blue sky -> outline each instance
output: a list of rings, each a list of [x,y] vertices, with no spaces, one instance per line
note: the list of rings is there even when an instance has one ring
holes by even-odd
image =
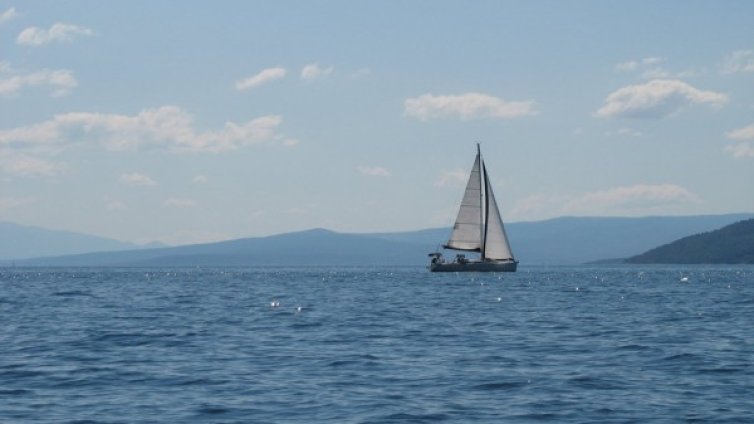
[[[471,2],[413,1],[409,2],[299,1],[254,2],[84,1],[0,2],[0,220],[89,233],[136,242],[160,241],[177,244],[264,235],[317,227],[349,232],[410,230],[451,224],[479,141],[506,221],[530,221],[566,215],[627,216],[754,212],[754,3],[748,1],[608,2],[603,1]]]

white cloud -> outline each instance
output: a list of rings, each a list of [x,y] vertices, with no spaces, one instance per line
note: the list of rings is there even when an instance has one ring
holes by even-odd
[[[318,63],[311,63],[304,66],[302,70],[300,75],[302,80],[310,81],[319,78],[327,76],[332,73],[335,67],[331,66],[325,68],[321,67]]]
[[[646,80],[659,79],[674,79],[687,78],[698,74],[700,71],[689,69],[675,73],[663,68],[664,58],[658,57],[646,57],[639,60],[634,60],[618,63],[613,68],[617,71],[626,73],[633,72],[639,72],[638,76],[642,79]]]
[[[392,175],[389,171],[382,167],[377,166],[373,167],[365,166],[359,166],[358,171],[363,175],[369,176],[384,177],[389,177]]]
[[[152,186],[157,184],[151,177],[140,173],[135,172],[133,173],[120,175],[119,180],[123,184],[135,186]]]
[[[682,207],[687,204],[700,202],[699,197],[694,193],[681,186],[673,184],[660,184],[656,185],[639,184],[630,186],[619,186],[601,191],[589,192],[578,195],[534,195],[516,202],[509,215],[513,219],[540,219],[563,215],[638,215],[652,213],[666,208],[675,206]]]
[[[76,112],[57,115],[51,120],[28,126],[5,130],[0,130],[0,145],[56,144],[85,140],[89,139],[99,141],[112,150],[132,149],[144,145],[167,147],[175,151],[186,152],[220,152],[239,148],[243,146],[275,139],[277,128],[282,121],[282,117],[274,115],[265,116],[242,123],[226,122],[223,128],[215,131],[197,132],[193,127],[193,118],[186,112],[175,106],[163,106],[155,109],[145,109],[134,116],[115,114]]]
[[[47,121],[42,123],[21,127],[14,128],[9,130],[0,130],[0,145],[8,146],[12,147],[16,145],[26,147],[37,144],[52,144],[59,141],[59,125],[53,121]]]
[[[163,205],[166,207],[185,208],[191,208],[197,205],[196,201],[189,199],[173,198],[169,198],[164,201]]]
[[[754,143],[748,142],[743,142],[732,145],[726,146],[724,150],[729,153],[735,158],[754,157]]]
[[[721,67],[721,72],[724,74],[730,74],[742,72],[754,72],[754,50],[738,50],[726,56]]]
[[[0,15],[0,24],[2,24],[13,19],[18,16],[18,14],[13,6],[5,11],[1,14]]]
[[[0,169],[4,174],[21,177],[50,177],[58,175],[64,172],[68,169],[65,164],[16,152],[4,150],[0,152]]]
[[[661,118],[672,114],[689,104],[701,104],[705,103],[718,107],[727,102],[728,98],[727,94],[710,91],[702,91],[680,80],[653,80],[643,84],[632,85],[621,88],[610,94],[606,99],[606,104],[594,114],[599,117]]]
[[[438,187],[459,186],[465,185],[470,175],[461,169],[455,169],[457,170],[443,171],[437,180],[435,181],[434,186]]]
[[[728,138],[739,141],[738,143],[726,146],[724,150],[729,153],[735,158],[754,157],[754,143],[746,140],[754,140],[754,123],[745,127],[730,131],[725,134]]]
[[[66,95],[79,84],[70,70],[43,70],[37,72],[21,75],[13,75],[7,78],[0,79],[0,95],[11,95],[16,93],[26,87],[45,86],[50,86],[52,89],[51,96],[56,97]]]
[[[679,203],[692,203],[699,202],[698,196],[683,187],[672,184],[649,185],[643,184],[616,187],[603,191],[589,192],[567,202],[564,207],[566,213],[596,213],[609,212],[618,208],[623,210],[640,208],[641,209]]]
[[[745,127],[727,132],[726,135],[728,138],[736,140],[743,140],[754,139],[754,123]]]
[[[287,72],[285,68],[279,67],[263,69],[261,72],[243,79],[239,80],[235,83],[235,88],[238,90],[247,90],[261,85],[284,77]]]
[[[195,183],[204,183],[208,180],[206,176],[202,175],[198,175],[194,177],[193,176],[192,182]]]
[[[463,120],[482,118],[506,119],[539,114],[534,107],[534,101],[507,101],[500,98],[481,93],[471,92],[459,95],[449,95],[435,96],[431,94],[426,94],[413,98],[409,98],[404,101],[404,115],[424,121],[440,118],[459,118]]]
[[[30,27],[23,30],[17,37],[17,43],[23,45],[38,46],[54,42],[69,42],[73,40],[74,36],[91,36],[95,34],[91,29],[77,25],[62,23],[55,23],[47,30],[42,28],[34,27]]]
[[[294,147],[300,144],[300,142],[298,139],[290,138],[284,138],[281,143],[282,143],[283,146],[288,147]]]

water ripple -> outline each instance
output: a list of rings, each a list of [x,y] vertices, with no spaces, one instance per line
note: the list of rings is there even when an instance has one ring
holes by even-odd
[[[433,275],[422,269],[329,268],[125,269],[0,269],[0,422],[79,423],[187,423],[304,422],[311,423],[470,422],[748,422],[754,414],[754,338],[754,267],[563,267],[525,268],[511,275]],[[690,276],[688,284],[677,284],[680,274]]]

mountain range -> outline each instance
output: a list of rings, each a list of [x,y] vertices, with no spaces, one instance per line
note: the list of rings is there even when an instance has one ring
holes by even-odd
[[[257,265],[306,266],[327,265],[425,265],[428,253],[447,240],[450,228],[440,228],[403,232],[350,234],[317,229],[264,237],[247,238],[211,243],[172,247],[139,248],[131,244],[73,233],[57,232],[5,223],[0,226],[0,263],[35,266],[234,266]],[[625,218],[587,217],[564,217],[541,221],[509,223],[506,228],[514,253],[522,265],[545,264],[577,264],[605,259],[626,258],[689,235],[713,230],[746,219],[754,218],[754,214],[743,214]]]
[[[42,257],[68,255],[92,252],[129,250],[159,247],[166,247],[160,243],[153,243],[146,245],[140,245],[97,236],[68,231],[53,230],[32,226],[27,226],[0,221],[0,260],[12,260],[36,257]]]

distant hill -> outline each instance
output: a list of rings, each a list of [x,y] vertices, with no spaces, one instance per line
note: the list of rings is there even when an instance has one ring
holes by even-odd
[[[388,233],[346,234],[320,229],[255,238],[247,238],[221,242],[155,249],[146,249],[37,258],[25,261],[16,261],[18,265],[64,266],[226,266],[267,265],[297,266],[330,265],[426,265],[427,253],[436,249],[450,234],[450,228],[436,228],[417,231]],[[754,218],[754,214],[700,216],[627,218],[567,217],[535,222],[512,223],[506,226],[514,253],[523,265],[544,264],[576,264],[611,258],[625,258],[688,235],[715,229],[746,218]]]
[[[650,250],[644,253],[627,259],[626,263],[643,264],[651,263],[674,264],[754,264],[754,219],[749,219],[723,227],[714,231],[689,236]]]
[[[50,230],[38,227],[20,225],[7,222],[0,222],[0,260],[13,260],[44,256],[68,255],[89,252],[116,251],[140,249],[146,247],[111,239],[67,231]],[[163,245],[149,245],[154,247]]]
[[[563,217],[540,221],[505,224],[514,254],[524,264],[579,264],[601,260],[619,258],[619,262],[626,258],[655,247],[689,235],[712,230],[745,219],[754,218],[754,213],[742,214],[645,217],[634,218],[618,217]],[[446,241],[450,233],[448,227],[410,232],[368,234],[371,236],[420,245],[426,251],[434,249]]]
[[[411,244],[391,241],[355,234],[344,234],[322,229],[315,229],[305,231],[258,238],[248,238],[212,243],[167,248],[97,253],[41,258],[18,262],[21,265],[44,266],[236,266],[259,265],[304,266],[327,265],[415,265],[423,263],[427,253]]]

